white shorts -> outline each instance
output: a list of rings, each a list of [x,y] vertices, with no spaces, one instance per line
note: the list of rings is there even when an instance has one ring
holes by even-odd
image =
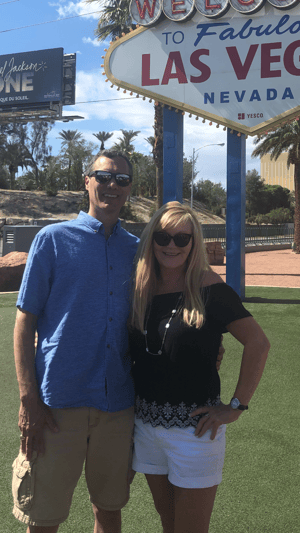
[[[153,427],[148,423],[144,424],[140,419],[135,418],[133,470],[144,474],[167,475],[169,480],[173,485],[184,488],[207,488],[221,483],[225,452],[225,437],[226,425],[220,426],[214,440],[209,439],[212,431],[208,430],[200,439],[194,435],[195,427],[190,426],[182,429],[177,427],[166,429],[161,426]]]

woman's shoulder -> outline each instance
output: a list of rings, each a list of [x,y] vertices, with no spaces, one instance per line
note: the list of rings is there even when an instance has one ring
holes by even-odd
[[[219,283],[225,284],[225,283],[221,277],[221,276],[212,270],[210,270],[205,272],[201,284],[202,288],[207,287],[212,285],[221,284]]]

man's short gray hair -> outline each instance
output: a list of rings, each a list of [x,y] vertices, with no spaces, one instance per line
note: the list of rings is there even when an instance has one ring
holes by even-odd
[[[114,159],[121,158],[125,160],[127,164],[129,171],[130,176],[132,176],[133,172],[133,168],[131,163],[127,156],[123,153],[118,151],[104,149],[104,150],[98,152],[96,156],[95,155],[85,170],[85,175],[88,176],[94,171],[94,165],[95,161],[101,157],[105,157],[109,159]]]

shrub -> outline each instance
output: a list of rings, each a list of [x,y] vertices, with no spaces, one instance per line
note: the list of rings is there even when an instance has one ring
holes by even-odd
[[[51,197],[55,197],[58,193],[57,189],[53,187],[47,187],[45,191],[47,196]]]
[[[120,214],[120,218],[124,219],[125,220],[130,220],[135,222],[139,222],[140,220],[140,218],[136,215],[132,209],[131,204],[128,202],[127,201],[121,209]]]
[[[278,208],[271,211],[267,214],[268,219],[269,223],[274,224],[281,224],[286,223],[293,222],[293,215],[290,209],[289,208],[285,208],[281,207],[283,208]]]

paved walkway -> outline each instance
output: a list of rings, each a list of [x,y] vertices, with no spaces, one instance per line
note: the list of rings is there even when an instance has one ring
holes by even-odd
[[[246,286],[264,286],[283,287],[300,288],[300,254],[295,254],[289,249],[281,250],[246,253]],[[226,266],[224,262],[224,265],[211,267],[226,281]]]
[[[290,248],[285,250],[280,250],[246,253],[245,260],[245,273],[246,271],[245,282],[246,286],[262,286],[285,287],[300,288],[300,254],[294,254]],[[226,267],[225,265],[211,267],[225,280]]]

